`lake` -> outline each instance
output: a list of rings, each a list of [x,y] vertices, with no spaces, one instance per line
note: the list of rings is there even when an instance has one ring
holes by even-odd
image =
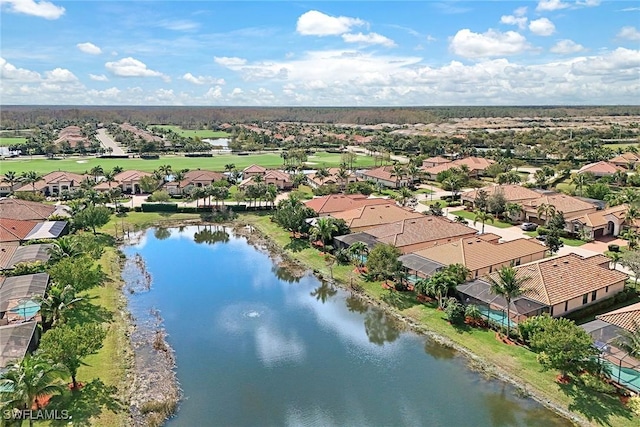
[[[297,280],[275,264],[269,255],[248,244],[245,238],[228,234],[223,228],[190,226],[182,228],[147,230],[137,244],[125,247],[127,257],[141,255],[152,278],[150,291],[127,295],[131,312],[138,319],[152,308],[159,310],[176,357],[177,373],[184,395],[177,415],[167,422],[168,426],[489,426],[568,426],[572,424],[532,400],[518,397],[513,387],[496,380],[489,380],[467,368],[466,360],[453,351],[417,334],[399,331],[393,321],[381,311],[367,306],[347,292],[321,282],[310,274]]]

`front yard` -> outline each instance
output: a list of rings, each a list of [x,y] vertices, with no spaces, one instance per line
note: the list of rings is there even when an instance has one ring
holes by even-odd
[[[563,244],[567,246],[578,247],[583,245],[588,242],[578,239],[567,238],[561,237],[560,239],[563,243]],[[538,235],[537,231],[527,231],[529,232],[524,232],[522,233],[526,235],[534,238],[538,236]]]
[[[472,212],[464,210],[457,211],[451,212],[453,215],[457,215],[469,220],[472,222],[475,220],[476,214]],[[485,224],[494,226],[502,229],[509,228],[513,226],[511,223],[506,222],[495,219],[494,222],[489,221],[485,222]],[[480,224],[480,221],[476,222]]]

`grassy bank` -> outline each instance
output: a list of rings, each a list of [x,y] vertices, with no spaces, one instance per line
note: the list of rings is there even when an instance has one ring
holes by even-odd
[[[112,215],[108,223],[99,229],[100,232],[112,235],[118,237],[122,236],[123,231],[134,232],[150,227],[158,225],[176,223],[192,220],[197,220],[200,218],[199,214],[173,213],[162,213],[154,212],[150,213],[136,212],[129,212],[122,216]]]
[[[242,214],[238,221],[251,224],[274,241],[285,253],[326,277],[332,275],[337,280],[347,285],[351,283],[361,286],[367,295],[377,300],[385,302],[403,316],[417,323],[426,329],[444,337],[463,348],[467,349],[523,385],[523,391],[535,394],[587,420],[592,425],[604,425],[625,427],[638,425],[640,418],[632,416],[616,397],[599,393],[587,388],[576,382],[565,385],[558,384],[555,380],[556,372],[551,371],[543,372],[535,354],[522,347],[503,344],[497,340],[494,331],[467,327],[454,328],[446,321],[444,313],[436,309],[435,305],[420,304],[412,293],[402,293],[389,291],[382,288],[380,282],[365,282],[353,271],[354,267],[350,265],[342,266],[336,265],[330,270],[321,253],[304,240],[291,238],[289,234],[274,223],[265,215]]]
[[[165,129],[169,129],[175,132],[182,137],[186,137],[193,138],[197,137],[204,138],[226,138],[232,135],[228,133],[223,131],[217,131],[205,129],[206,130],[190,130],[184,129],[179,126],[171,125],[150,125],[149,128],[156,127]]]

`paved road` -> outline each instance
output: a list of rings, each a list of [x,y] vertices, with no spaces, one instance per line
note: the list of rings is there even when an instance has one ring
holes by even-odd
[[[97,137],[100,142],[105,149],[111,148],[112,150],[110,154],[115,155],[126,155],[127,153],[120,147],[116,141],[115,141],[109,136],[104,128],[100,128],[97,132]]]

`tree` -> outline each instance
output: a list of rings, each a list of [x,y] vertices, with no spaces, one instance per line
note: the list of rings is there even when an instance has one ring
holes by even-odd
[[[443,211],[441,202],[435,202],[429,206],[429,214],[435,216],[443,216],[444,212]]]
[[[445,271],[438,271],[428,280],[427,287],[430,293],[437,298],[439,309],[444,309],[444,298],[448,295],[449,291],[457,287],[459,283],[455,276]]]
[[[631,356],[636,358],[640,357],[640,322],[634,319],[632,321],[632,330],[623,330],[620,337],[617,341],[617,344]]]
[[[520,215],[523,210],[523,209],[522,205],[518,203],[508,202],[505,207],[505,209],[507,213],[512,220],[519,218]]]
[[[488,197],[487,204],[487,210],[492,213],[496,215],[502,215],[506,209],[507,201],[503,191],[496,191]]]
[[[543,203],[538,206],[537,210],[537,214],[539,219],[545,218],[545,224],[548,224],[553,215],[555,215],[556,211],[556,209],[554,205],[545,203]]]
[[[32,191],[35,195],[36,189],[35,190],[35,185],[41,178],[41,176],[34,171],[32,171],[22,172],[20,180],[26,185],[31,185],[32,187]]]
[[[151,176],[145,176],[141,177],[139,181],[139,185],[141,192],[148,194],[153,193],[159,186],[158,180],[154,176],[150,175]]]
[[[330,242],[334,234],[338,229],[332,218],[324,217],[322,218],[318,218],[315,225],[310,229],[310,235],[313,240],[320,240],[322,244],[323,252],[326,252],[327,243]]]
[[[442,188],[447,191],[451,192],[453,199],[457,199],[456,198],[462,187],[462,179],[457,175],[452,175],[442,181]]]
[[[91,167],[90,173],[94,178],[94,182],[97,182],[99,176],[103,175],[104,174],[104,170],[103,169],[100,165],[97,165],[92,168]]]
[[[364,256],[368,254],[369,250],[367,245],[362,242],[354,242],[348,249],[349,253],[352,257],[352,261],[355,263],[358,268],[362,268],[364,264]]]
[[[276,211],[273,215],[273,220],[284,229],[294,233],[302,233],[307,231],[309,226],[305,219],[317,216],[317,213],[303,204],[297,196],[293,194],[289,194],[287,198],[282,200],[278,203]]]
[[[564,215],[562,211],[556,211],[552,216],[548,222],[548,226],[550,229],[557,230],[560,234],[565,229],[566,225],[566,221]]]
[[[111,216],[111,211],[109,208],[102,206],[88,206],[73,217],[74,225],[79,229],[91,229],[94,235],[97,233],[95,228],[101,227],[107,224]]]
[[[522,179],[521,175],[517,172],[513,170],[499,174],[497,177],[498,182],[500,185],[507,184],[519,184],[522,180]]]
[[[548,248],[549,252],[553,255],[559,251],[563,244],[560,237],[560,231],[555,228],[550,228],[546,235],[545,244]]]
[[[102,343],[107,333],[101,325],[93,323],[85,323],[80,325],[72,326],[65,324],[52,329],[43,335],[40,346],[39,351],[61,364],[67,368],[72,379],[73,389],[77,389],[78,385],[76,377],[78,369],[82,363],[82,359],[96,352],[102,347]]]
[[[486,211],[488,206],[488,195],[487,191],[483,189],[479,189],[476,193],[476,196],[474,200],[474,207],[478,210],[482,211]]]
[[[487,212],[486,212],[479,210],[475,210],[474,213],[475,215],[473,224],[476,225],[477,221],[481,221],[482,225],[481,232],[481,234],[484,234],[485,226],[485,222],[488,221],[492,223],[494,223],[495,219],[493,215]]]
[[[530,340],[530,347],[538,353],[538,360],[545,370],[554,369],[559,370],[563,378],[566,378],[568,373],[576,374],[586,370],[593,373],[594,361],[598,353],[588,333],[572,321],[564,318],[557,318],[544,328],[533,333]]]
[[[402,270],[402,264],[398,259],[402,254],[398,248],[389,244],[377,244],[370,252],[367,258],[366,266],[369,274],[373,277],[379,280],[387,280],[393,278],[397,271]]]
[[[60,288],[70,285],[78,292],[82,292],[101,285],[104,281],[104,274],[100,265],[97,265],[92,258],[87,255],[83,255],[75,258],[64,258],[49,268],[48,272],[52,281]]]
[[[578,173],[573,176],[570,182],[575,185],[579,195],[583,197],[583,190],[585,186],[587,186],[595,181],[595,176],[589,172],[584,173]]]
[[[19,181],[19,178],[15,171],[8,171],[4,173],[4,181],[8,182],[10,186],[10,194],[13,193],[13,187],[15,183]]]
[[[413,197],[413,193],[406,187],[402,187],[399,191],[396,199],[401,205],[402,206],[406,206],[408,200],[412,197]]]
[[[620,262],[621,265],[627,268],[633,272],[636,285],[638,281],[638,275],[640,275],[640,252],[636,251],[627,251],[623,253],[622,258]]]
[[[76,296],[76,290],[71,284],[61,287],[54,284],[49,289],[45,298],[38,296],[34,297],[38,302],[40,306],[40,313],[43,318],[44,329],[49,329],[64,319],[65,314],[68,309],[72,308],[74,304],[84,299]]]
[[[320,181],[321,185],[322,185],[325,179],[330,176],[328,169],[325,167],[321,167],[323,168],[319,168],[316,172],[316,176]]]
[[[512,300],[523,293],[522,285],[529,278],[524,276],[519,275],[516,268],[509,266],[505,266],[500,269],[492,276],[487,276],[487,280],[491,287],[491,292],[496,295],[503,297],[506,301],[506,319],[503,319],[503,328],[506,321],[507,338],[510,334],[510,305]]]
[[[391,175],[396,177],[396,183],[395,188],[399,188],[399,183],[401,179],[405,176],[406,172],[405,168],[403,165],[395,163],[393,166]]]
[[[70,257],[73,258],[82,255],[82,250],[78,242],[73,236],[69,235],[68,236],[64,236],[54,241],[48,251],[50,256],[49,262],[53,264],[57,262],[66,257]]]
[[[8,409],[30,410],[34,405],[39,408],[38,399],[57,394],[61,394],[64,390],[64,386],[61,380],[64,374],[64,368],[58,364],[53,364],[41,357],[37,356],[26,355],[22,360],[9,364],[6,369],[0,373],[0,400],[3,410]],[[30,427],[34,420],[30,419]]]

